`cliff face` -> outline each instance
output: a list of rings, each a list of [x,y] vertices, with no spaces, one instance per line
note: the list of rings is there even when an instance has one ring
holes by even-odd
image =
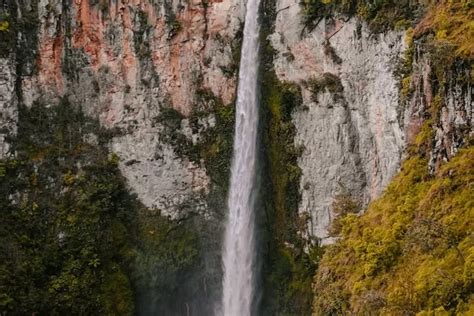
[[[201,97],[204,92],[225,105],[231,106],[234,98],[244,4],[240,1],[68,1],[22,1],[15,15],[38,17],[34,29],[38,41],[24,59],[15,50],[1,59],[0,69],[2,154],[7,155],[9,145],[4,139],[7,134],[15,133],[18,101],[27,106],[37,102],[52,104],[65,97],[116,133],[109,147],[120,157],[120,168],[132,189],[146,206],[160,208],[164,213],[177,217],[195,210],[203,214],[208,212],[207,198],[211,181],[202,161],[178,154],[167,136],[163,121],[167,119],[163,109],[174,109],[184,115],[175,127],[193,145],[198,143],[206,129],[216,124],[212,113],[201,118],[198,127],[192,125],[193,112],[209,110],[209,103]],[[293,113],[293,122],[297,129],[295,144],[304,148],[298,163],[302,171],[300,213],[311,213],[310,234],[320,238],[327,238],[327,229],[332,217],[331,207],[335,195],[349,191],[363,205],[380,194],[397,171],[407,144],[414,142],[424,122],[427,105],[431,103],[433,96],[430,80],[431,66],[422,51],[417,52],[409,98],[402,98],[399,92],[399,79],[394,73],[406,48],[403,32],[389,31],[383,34],[373,34],[365,24],[356,18],[323,19],[311,30],[304,26],[299,0],[279,0],[276,5],[277,13],[271,42],[275,50],[274,67],[279,80],[295,83],[302,88],[303,106]],[[435,126],[435,144],[431,151],[432,168],[454,154],[473,125],[471,86],[458,82],[458,77],[470,74],[467,67],[459,67],[452,72],[446,92],[447,101],[441,110],[441,123]],[[20,31],[15,36],[29,38]]]
[[[433,85],[432,55],[437,53],[427,50],[421,39],[407,48],[407,35],[402,31],[387,31],[383,33],[374,33],[361,19],[342,16],[322,17],[311,30],[303,21],[299,0],[279,0],[277,4],[277,15],[271,41],[276,51],[274,66],[279,79],[296,83],[301,87],[304,105],[293,113],[293,122],[297,129],[295,143],[305,149],[298,163],[302,171],[300,187],[301,197],[299,212],[311,214],[310,231],[313,236],[326,239],[328,228],[333,219],[332,206],[337,195],[349,195],[363,207],[380,195],[398,170],[407,146],[416,143],[416,138],[428,118],[434,95],[440,88]],[[431,171],[437,169],[442,161],[449,160],[466,141],[466,136],[472,135],[473,125],[472,91],[469,66],[459,61],[447,74],[446,86],[438,97],[439,115],[432,117],[434,136],[433,144],[429,149]],[[409,92],[401,90],[401,80],[400,69],[403,62],[409,63],[413,71],[408,80]],[[413,59],[409,60],[407,49],[416,50]],[[451,61],[439,61],[448,65]]]
[[[232,103],[234,99],[236,62],[233,58],[233,50],[238,43],[235,38],[241,27],[242,4],[238,1],[59,1],[27,1],[17,8],[17,19],[26,14],[38,16],[35,28],[38,43],[27,48],[30,65],[18,69],[15,64],[29,62],[20,59],[14,51],[0,60],[1,80],[2,136],[15,132],[17,95],[21,96],[21,102],[29,108],[35,101],[49,105],[58,103],[60,98],[67,98],[70,102],[79,106],[90,116],[99,118],[102,125],[114,131],[116,135],[110,144],[111,148],[120,158],[120,168],[132,189],[146,206],[160,209],[166,214],[179,217],[182,210],[207,212],[205,197],[209,190],[209,179],[202,165],[177,155],[171,145],[160,136],[163,130],[160,118],[164,109],[171,108],[186,116],[199,107],[198,91],[207,91],[226,104]],[[185,121],[179,128],[190,140],[199,138],[198,132],[190,130]],[[8,153],[8,144],[2,140],[2,154]],[[213,125],[212,117],[204,125]],[[21,28],[15,36],[23,36]]]
[[[437,82],[432,79],[439,76],[439,65],[449,65],[453,61],[439,60],[440,64],[433,64],[433,53],[426,52],[422,43],[414,43],[415,53],[413,63],[413,70],[409,87],[411,93],[404,103],[405,108],[404,125],[407,144],[417,144],[417,137],[423,136],[422,130],[425,123],[425,133],[428,126],[432,141],[429,151],[429,167],[432,172],[440,167],[441,163],[448,161],[456,154],[461,146],[466,144],[466,138],[473,135],[474,122],[473,91],[470,69],[466,62],[459,61],[454,63],[445,73],[445,81]]]
[[[2,158],[9,152],[10,146],[6,139],[7,135],[16,133],[16,124],[18,117],[17,99],[14,91],[16,78],[14,65],[13,61],[7,58],[0,58],[0,108],[1,112],[0,121],[0,158]]]
[[[377,196],[397,171],[405,144],[404,135],[399,116],[400,109],[397,82],[393,72],[404,48],[402,32],[391,32],[381,35],[372,35],[365,24],[353,18],[345,21],[324,19],[310,32],[305,30],[302,22],[298,1],[279,1],[279,11],[272,43],[278,50],[275,67],[280,80],[288,80],[301,85],[304,107],[294,113],[293,121],[298,130],[295,142],[305,147],[299,163],[303,173],[300,186],[302,197],[300,212],[309,212],[311,216],[311,232],[320,239],[326,237],[328,225],[331,221],[331,207],[335,194],[349,192],[364,203]]]

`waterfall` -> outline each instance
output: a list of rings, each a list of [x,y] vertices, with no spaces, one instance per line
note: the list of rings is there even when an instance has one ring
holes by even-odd
[[[257,153],[258,105],[257,87],[258,67],[259,34],[258,13],[260,0],[247,0],[246,13],[239,74],[239,79],[236,108],[236,117],[230,188],[228,199],[228,207],[229,211],[224,239],[223,260],[224,271],[222,307],[224,316],[247,316],[251,314],[254,301],[256,283],[254,274],[256,263],[255,216],[254,212],[256,187],[255,180]]]

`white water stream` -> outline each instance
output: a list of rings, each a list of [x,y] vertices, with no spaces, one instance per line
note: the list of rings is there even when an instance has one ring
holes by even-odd
[[[256,282],[255,278],[256,256],[255,225],[255,178],[257,158],[258,101],[257,90],[259,38],[259,30],[258,13],[260,0],[247,0],[246,14],[240,65],[236,110],[236,119],[230,188],[228,199],[228,206],[229,212],[226,227],[223,254],[223,263],[224,273],[222,307],[224,316],[251,316],[254,302]]]

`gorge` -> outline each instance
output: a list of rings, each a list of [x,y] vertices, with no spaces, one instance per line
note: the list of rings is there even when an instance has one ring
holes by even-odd
[[[259,0],[4,0],[0,2],[0,290],[0,314],[11,315],[373,315],[472,315],[474,311],[473,128],[474,124],[472,75],[474,6],[471,0]]]

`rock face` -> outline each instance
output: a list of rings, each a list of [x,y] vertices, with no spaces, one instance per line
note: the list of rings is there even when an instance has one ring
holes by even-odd
[[[16,133],[16,123],[18,119],[17,97],[14,90],[15,86],[15,74],[12,59],[4,58],[0,58],[0,159],[4,158],[8,154],[10,147],[6,139],[8,135]]]
[[[170,144],[163,142],[159,136],[163,128],[157,119],[163,113],[162,108],[172,108],[187,116],[198,106],[197,91],[209,91],[226,105],[232,103],[236,84],[232,49],[241,26],[242,5],[240,1],[199,1],[162,0],[156,1],[103,1],[75,0],[67,4],[58,0],[31,1],[19,10],[19,14],[30,13],[38,17],[37,33],[38,39],[35,71],[22,75],[21,83],[22,102],[28,107],[37,101],[49,104],[55,103],[61,98],[67,98],[72,104],[76,104],[91,116],[99,118],[102,125],[116,132],[110,147],[120,157],[120,167],[130,186],[146,206],[160,209],[167,215],[179,217],[183,210],[191,207],[202,212],[206,211],[205,195],[208,190],[209,180],[203,167],[183,157],[178,157]],[[15,131],[16,105],[14,89],[15,74],[14,57],[0,60],[0,98],[2,135]],[[6,153],[9,149],[2,136],[0,143],[2,153]]]
[[[416,142],[416,137],[421,130],[430,104],[434,104],[436,111],[433,125],[434,139],[430,151],[430,171],[435,171],[441,163],[447,161],[456,154],[459,148],[466,143],[466,137],[474,136],[474,106],[472,81],[465,78],[470,78],[470,66],[460,62],[455,63],[451,70],[446,75],[446,81],[444,89],[438,97],[442,97],[446,102],[439,103],[434,94],[435,88],[432,83],[433,70],[428,58],[418,43],[414,45],[416,52],[414,56],[412,80],[410,86],[412,92],[410,97],[405,104],[404,123],[406,138],[408,144]]]
[[[299,1],[293,0],[279,0],[277,6],[278,15],[271,42],[278,52],[274,63],[279,80],[299,83],[303,92],[304,107],[294,114],[293,120],[298,132],[294,142],[305,147],[299,163],[303,173],[300,184],[302,197],[299,211],[311,213],[310,233],[324,240],[332,217],[331,205],[336,194],[347,193],[364,205],[379,195],[397,171],[407,144],[413,144],[427,117],[428,107],[432,107],[434,91],[430,78],[432,72],[427,52],[419,45],[412,65],[411,92],[408,102],[399,96],[399,79],[394,74],[406,47],[403,32],[388,32],[384,34],[372,34],[364,23],[354,18],[324,19],[311,31],[304,29],[301,19]],[[473,110],[471,81],[465,79],[470,77],[470,67],[459,63],[449,74],[443,97],[445,101],[439,110],[439,118],[434,125],[434,143],[430,150],[431,167],[434,171],[440,163],[452,157],[465,140],[466,135],[473,134]]]
[[[309,212],[311,216],[310,230],[314,236],[324,239],[327,235],[327,228],[331,221],[331,205],[336,194],[347,192],[365,204],[381,192],[398,169],[405,143],[403,129],[399,119],[399,102],[397,80],[392,73],[404,48],[402,33],[390,32],[383,35],[372,35],[364,24],[356,19],[331,21],[323,19],[314,30],[308,33],[303,29],[298,1],[284,0],[278,2],[279,13],[276,22],[275,32],[272,36],[272,42],[278,53],[275,60],[275,68],[280,80],[294,82],[302,86],[304,107],[293,114],[293,120],[297,130],[296,143],[305,147],[299,163],[303,173],[300,184],[302,197],[300,212]]]

